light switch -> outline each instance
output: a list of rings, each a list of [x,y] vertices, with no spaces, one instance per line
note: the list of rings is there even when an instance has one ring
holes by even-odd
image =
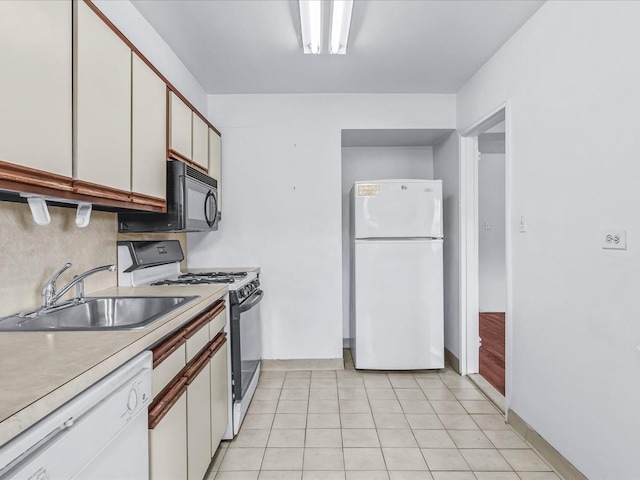
[[[527,231],[527,220],[525,215],[521,215],[520,217],[519,228],[520,233],[526,233]]]

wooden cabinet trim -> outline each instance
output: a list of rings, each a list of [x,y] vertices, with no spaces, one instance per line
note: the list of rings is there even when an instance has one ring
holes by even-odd
[[[58,190],[69,191],[73,191],[72,178],[67,177],[36,169],[4,161],[0,161],[0,180],[9,182],[13,182],[26,185],[35,185]]]
[[[187,389],[187,377],[183,376],[179,376],[166,388],[158,395],[157,399],[153,401],[149,408],[148,419],[148,429],[153,430],[167,414]]]
[[[199,315],[187,325],[183,329],[184,334],[187,339],[191,337],[202,328],[206,326],[210,321],[225,308],[224,301],[220,301],[217,302],[210,308]]]
[[[151,196],[133,192],[131,194],[131,200],[133,203],[153,206],[162,209],[163,212],[166,212],[166,200],[161,198]]]
[[[185,375],[187,379],[187,384],[190,385],[195,379],[202,370],[208,365],[210,357],[209,353],[211,346],[211,342],[208,342],[201,350],[196,356],[196,358],[190,362],[187,366],[185,370]]]
[[[73,180],[73,191],[79,193],[92,196],[125,202],[131,202],[131,192],[89,182],[80,180]]]
[[[183,332],[181,331],[166,339],[151,349],[153,356],[153,368],[155,368],[186,342],[186,338]]]
[[[131,50],[145,63],[160,77],[171,91],[178,97],[199,117],[211,128],[221,136],[221,133],[180,93],[173,85],[138,49],[108,18],[91,0],[83,0],[91,9]]]
[[[209,358],[211,358],[223,347],[227,340],[225,332],[221,332],[211,341],[211,345],[209,348]]]

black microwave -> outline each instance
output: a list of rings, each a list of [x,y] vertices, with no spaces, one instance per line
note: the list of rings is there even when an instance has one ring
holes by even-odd
[[[118,214],[118,228],[120,233],[153,232],[197,232],[217,230],[219,217],[218,210],[217,181],[183,162],[176,160],[168,160],[167,165],[167,213],[122,212]]]

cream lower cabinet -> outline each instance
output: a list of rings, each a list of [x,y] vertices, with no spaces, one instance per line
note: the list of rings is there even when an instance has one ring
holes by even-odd
[[[157,480],[187,480],[188,447],[187,428],[187,392],[183,391],[178,397],[177,401],[172,405],[156,425],[150,422],[149,443],[150,479]]]
[[[228,418],[228,383],[227,354],[228,344],[226,341],[212,356],[210,364],[210,382],[211,390],[210,394],[211,420],[211,448],[210,457],[214,456],[226,429]]]
[[[132,54],[132,93],[131,104],[132,108],[131,117],[132,124],[131,133],[131,188],[132,192],[162,199],[166,197],[166,103],[167,88],[163,80],[135,54]]]
[[[71,2],[39,1],[14,1],[0,1],[0,63],[2,70],[0,77],[0,161],[7,162],[68,177],[72,175],[72,17]]]
[[[209,354],[205,350],[203,357],[204,368],[191,379],[187,389],[187,445],[188,449],[187,462],[188,480],[202,480],[206,472],[211,460],[211,420]]]
[[[76,20],[74,36],[76,61],[74,66],[75,84],[75,144],[74,179],[129,192],[131,188],[131,50],[90,8],[85,2],[78,1],[74,3]]]

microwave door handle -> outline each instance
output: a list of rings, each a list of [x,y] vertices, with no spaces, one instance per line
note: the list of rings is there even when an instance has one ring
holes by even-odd
[[[213,206],[213,223],[214,225],[218,218],[218,204],[217,197],[215,193],[211,192],[212,196]]]
[[[211,190],[209,190],[205,198],[204,207],[204,211],[205,219],[209,227],[212,227],[214,223],[215,222],[211,220],[209,216],[208,208],[207,208],[210,204],[209,200],[212,195],[213,197],[213,194]]]

